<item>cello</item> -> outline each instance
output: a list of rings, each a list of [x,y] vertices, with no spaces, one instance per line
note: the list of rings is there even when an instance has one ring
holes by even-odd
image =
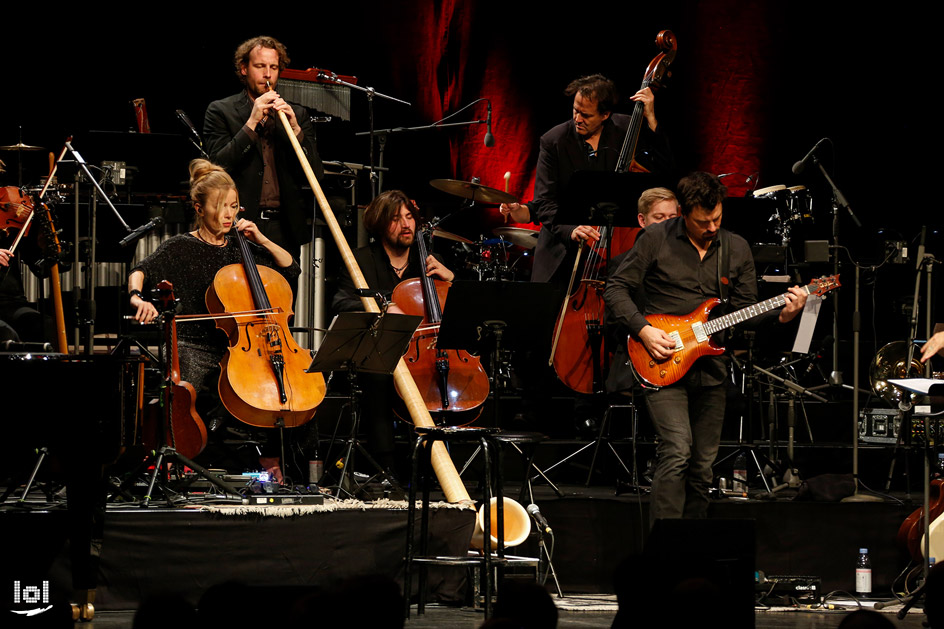
[[[247,424],[259,427],[297,427],[309,421],[324,398],[326,389],[323,374],[305,372],[311,361],[309,352],[299,347],[289,332],[288,320],[293,314],[292,308],[293,296],[289,284],[281,274],[268,267],[256,265],[249,244],[240,232],[234,228],[233,235],[239,246],[242,263],[229,265],[219,270],[205,296],[209,312],[224,315],[215,318],[216,325],[226,333],[230,341],[230,346],[220,363],[219,393],[224,406],[234,417]]]
[[[562,383],[576,392],[590,394],[603,392],[603,376],[608,355],[604,348],[603,327],[605,305],[602,296],[605,285],[607,261],[629,249],[639,230],[634,228],[615,228],[611,231],[605,227],[600,229],[601,237],[597,243],[581,246],[573,267],[565,298],[557,319],[548,365],[553,367]],[[671,75],[668,68],[676,56],[677,44],[674,34],[668,30],[658,32],[655,43],[662,51],[652,59],[646,69],[640,89],[661,87],[665,78]],[[616,172],[649,172],[634,159],[639,137],[645,119],[643,103],[636,100],[617,163]],[[577,276],[585,250],[589,250],[580,281],[576,284]]]
[[[463,350],[444,350],[437,346],[439,325],[442,317],[442,307],[446,299],[449,283],[422,274],[419,278],[408,279],[401,282],[394,288],[392,299],[405,314],[423,316],[423,320],[412,338],[404,359],[430,413],[449,414],[453,417],[459,417],[465,411],[470,411],[483,406],[489,392],[489,383],[479,358]],[[426,230],[418,230],[415,241],[420,262],[427,260]],[[470,423],[478,418],[478,414],[462,423]]]

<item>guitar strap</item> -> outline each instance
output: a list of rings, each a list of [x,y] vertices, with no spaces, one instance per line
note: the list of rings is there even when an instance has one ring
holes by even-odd
[[[730,280],[729,279],[729,240],[725,231],[719,229],[719,244],[720,248],[717,267],[718,271],[718,279],[719,295],[722,302],[722,308],[726,308],[728,303],[729,289]]]

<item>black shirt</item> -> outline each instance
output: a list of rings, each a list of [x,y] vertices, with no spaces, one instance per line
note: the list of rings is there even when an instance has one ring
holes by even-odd
[[[163,242],[155,252],[135,266],[132,272],[139,270],[145,274],[144,295],[149,295],[148,290],[154,288],[159,281],[166,280],[173,284],[175,297],[180,300],[179,314],[198,314],[207,313],[205,298],[206,292],[219,270],[228,265],[242,263],[236,238],[228,238],[225,246],[216,246],[205,242],[188,233],[173,237]],[[215,334],[216,327],[213,321],[187,323],[181,322],[177,325],[178,339],[205,346],[226,346],[225,336]],[[250,247],[257,263],[274,268],[287,278],[298,277],[300,270],[296,261],[286,268],[279,268],[265,249],[250,242]]]
[[[646,228],[615,273],[608,278],[604,296],[609,312],[635,336],[648,324],[644,315],[658,314],[687,315],[708,299],[720,296],[718,280],[720,248],[718,238],[713,239],[703,259],[689,239],[683,217],[677,217]],[[729,309],[734,310],[748,306],[758,301],[755,269],[750,248],[746,239],[722,229],[729,241]],[[716,385],[724,376],[723,366],[716,357],[706,357],[696,362],[706,368],[708,360],[715,364],[710,368]],[[642,303],[636,303],[633,298],[643,289]],[[712,313],[721,314],[718,307]]]

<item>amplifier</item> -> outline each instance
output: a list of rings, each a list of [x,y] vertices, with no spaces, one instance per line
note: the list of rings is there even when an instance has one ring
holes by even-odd
[[[859,418],[859,441],[865,443],[896,444],[902,421],[902,412],[894,409],[873,409],[865,408],[860,411]]]
[[[755,576],[755,594],[758,602],[770,602],[770,599],[778,598],[791,599],[804,602],[818,602],[821,595],[821,578],[816,576],[765,575],[759,571]]]

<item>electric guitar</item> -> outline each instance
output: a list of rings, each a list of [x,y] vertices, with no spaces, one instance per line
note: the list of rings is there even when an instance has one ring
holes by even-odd
[[[785,293],[714,319],[708,319],[711,310],[722,302],[719,298],[708,299],[688,315],[679,316],[662,314],[646,316],[647,321],[673,338],[676,344],[674,355],[666,359],[657,360],[651,356],[641,341],[630,336],[626,339],[630,361],[639,377],[648,384],[658,387],[671,385],[683,377],[698,358],[707,355],[719,355],[726,351],[711,340],[712,335],[736,324],[743,322],[777,308],[785,306]],[[809,294],[822,295],[840,286],[838,274],[814,280],[803,289]]]

